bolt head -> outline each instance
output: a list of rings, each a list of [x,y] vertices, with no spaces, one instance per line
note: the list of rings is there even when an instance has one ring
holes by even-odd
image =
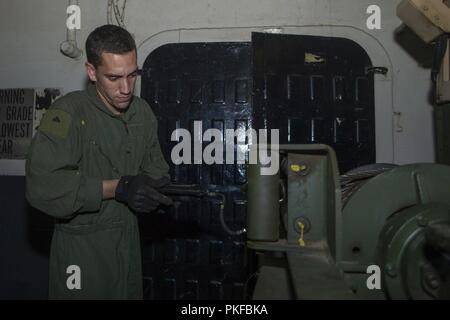
[[[421,215],[420,215],[416,217],[417,221],[417,224],[422,227],[424,227],[428,225],[428,219]]]
[[[397,275],[397,273],[395,268],[393,264],[389,263],[387,263],[385,267],[385,269],[388,275],[392,277],[398,276]]]

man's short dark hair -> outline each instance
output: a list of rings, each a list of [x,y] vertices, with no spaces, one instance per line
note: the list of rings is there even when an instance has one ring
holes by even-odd
[[[116,25],[103,25],[91,32],[86,41],[86,49],[87,61],[93,65],[96,69],[101,63],[101,54],[104,52],[118,54],[127,53],[136,49],[136,45],[134,39],[128,31]]]

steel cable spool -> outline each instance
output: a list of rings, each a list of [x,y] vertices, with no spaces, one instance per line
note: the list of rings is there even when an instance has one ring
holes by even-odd
[[[341,188],[342,198],[342,207],[344,208],[350,198],[370,179],[378,175],[391,170],[398,166],[394,164],[384,163],[376,163],[362,166],[349,171],[344,174],[340,177]]]

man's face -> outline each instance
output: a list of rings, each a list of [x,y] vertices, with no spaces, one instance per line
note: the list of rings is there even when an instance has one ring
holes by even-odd
[[[96,68],[91,64],[87,62],[86,65],[87,72],[90,80],[95,82],[97,91],[102,100],[113,113],[117,114],[124,111],[129,105],[132,99],[138,70],[137,66],[136,51],[135,50],[122,54],[118,54],[103,52],[101,56],[101,64]]]

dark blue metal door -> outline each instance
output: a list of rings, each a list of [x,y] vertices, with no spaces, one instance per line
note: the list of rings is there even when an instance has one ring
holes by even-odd
[[[160,143],[167,161],[171,164],[170,173],[174,184],[197,184],[208,190],[225,194],[226,202],[224,218],[228,226],[235,231],[244,227],[246,214],[246,199],[240,188],[246,181],[245,165],[221,164],[185,164],[174,166],[171,160],[171,150],[178,142],[170,141],[174,129],[186,128],[194,136],[194,121],[201,121],[203,134],[208,128],[217,128],[224,134],[225,129],[249,128],[251,124],[251,43],[195,43],[190,44],[169,44],[155,50],[147,59],[143,67],[142,90],[141,95],[152,107],[158,119]],[[250,268],[246,254],[244,236],[232,236],[223,231],[219,222],[219,200],[212,198],[179,197],[174,208],[165,214],[141,218],[144,259],[144,269],[146,298],[166,299],[245,299],[245,284]],[[224,147],[227,140],[223,134]]]
[[[366,164],[375,162],[374,79],[370,69],[372,65],[369,57],[363,48],[353,41],[342,38],[295,35],[285,35],[258,33],[252,33],[253,51],[253,66],[254,88],[253,107],[256,126],[280,130],[280,143],[286,144],[301,143],[323,143],[332,146],[336,152],[341,172]]]

